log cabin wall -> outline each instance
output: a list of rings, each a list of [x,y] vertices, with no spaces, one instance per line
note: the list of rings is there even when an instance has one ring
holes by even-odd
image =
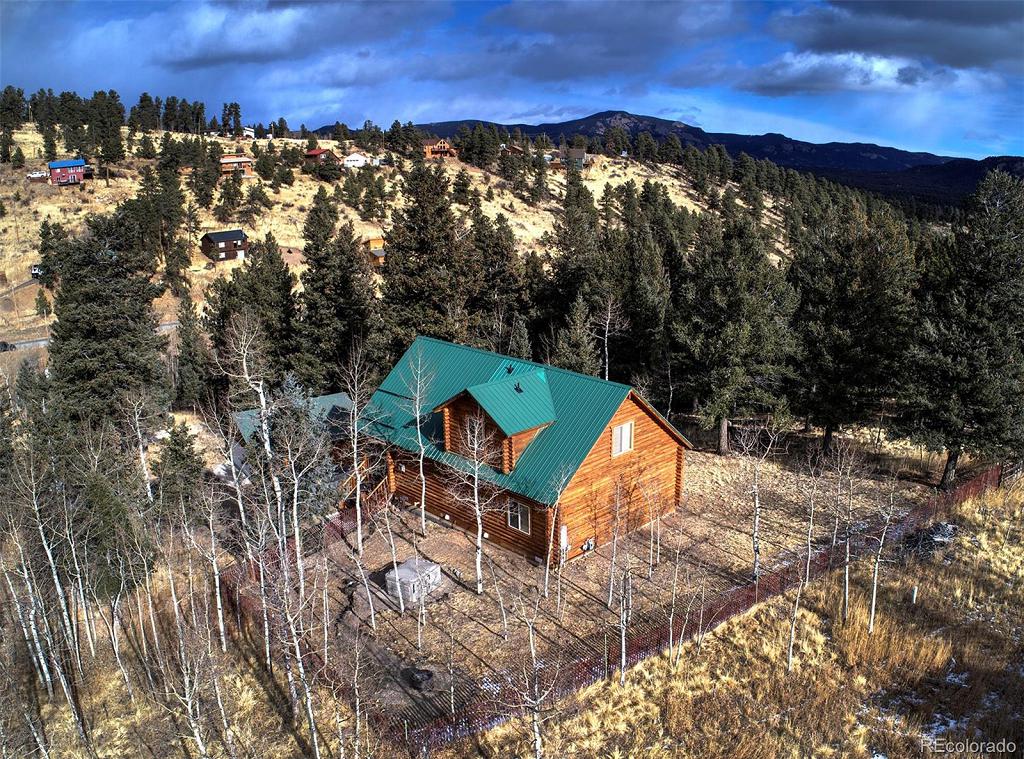
[[[543,561],[546,556],[549,532],[548,510],[545,506],[515,495],[507,496],[503,494],[493,504],[497,510],[484,513],[484,528],[487,540],[536,561]],[[471,544],[476,535],[476,520],[471,506],[461,504],[446,490],[443,466],[426,460],[423,465],[427,482],[426,510],[433,515],[468,532]],[[397,449],[393,454],[392,474],[396,497],[401,505],[418,510],[420,497],[420,483],[416,456]],[[526,534],[510,526],[506,506],[509,497],[530,507],[530,533]]]
[[[511,472],[512,462],[512,448],[506,436],[492,421],[473,398],[466,394],[454,399],[444,407],[445,441],[446,449],[463,457],[472,458],[472,452],[467,450],[466,441],[466,434],[468,423],[475,415],[480,414],[484,420],[485,432],[490,449],[485,460],[490,464],[506,473]]]
[[[558,531],[564,525],[567,529],[568,547],[566,559],[584,554],[583,545],[592,539],[595,547],[611,542],[616,520],[615,494],[617,482],[621,490],[619,513],[619,535],[635,530],[649,523],[656,515],[669,513],[675,509],[680,499],[685,459],[684,448],[649,411],[630,394],[623,402],[564,491],[558,507]],[[632,451],[612,456],[613,428],[629,421],[634,422]]]

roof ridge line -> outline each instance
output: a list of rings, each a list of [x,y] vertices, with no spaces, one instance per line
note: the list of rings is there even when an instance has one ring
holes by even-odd
[[[616,386],[631,390],[636,390],[632,386],[622,383],[573,371],[552,365],[539,363],[531,359],[521,359],[481,348],[423,335],[419,335],[413,340],[425,340],[455,347],[460,349],[477,352],[496,357],[530,364],[540,369],[550,370],[570,375],[603,384]]]

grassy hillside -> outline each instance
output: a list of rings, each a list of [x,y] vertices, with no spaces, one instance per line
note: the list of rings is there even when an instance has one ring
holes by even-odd
[[[1024,487],[994,492],[961,505],[948,518],[961,529],[952,543],[923,558],[902,553],[896,561],[883,564],[875,632],[867,633],[872,566],[867,560],[857,565],[853,576],[854,602],[849,622],[841,622],[840,571],[811,583],[801,605],[794,672],[785,672],[792,594],[761,605],[686,648],[676,669],[665,655],[630,670],[625,688],[611,682],[586,689],[572,702],[554,707],[546,731],[546,755],[572,757],[854,757],[873,758],[940,755],[928,748],[933,740],[1016,740],[1019,751],[1024,727]],[[493,757],[533,756],[528,724],[522,721],[496,729],[482,739],[482,753]],[[469,750],[463,745],[446,756],[466,756]],[[917,604],[912,603],[914,586],[918,588]]]

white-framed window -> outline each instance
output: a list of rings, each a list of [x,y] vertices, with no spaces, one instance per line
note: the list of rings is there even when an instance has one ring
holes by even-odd
[[[633,420],[613,427],[612,450],[612,456],[617,456],[630,451],[633,449],[633,439],[634,425]]]
[[[226,244],[224,241],[222,241],[218,243],[219,248],[225,248]]]
[[[530,534],[530,507],[526,504],[510,499],[508,502],[508,525],[514,529],[526,534]]]

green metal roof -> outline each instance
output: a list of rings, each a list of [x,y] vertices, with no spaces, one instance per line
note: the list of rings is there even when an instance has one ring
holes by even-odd
[[[498,370],[499,376],[505,374],[504,378],[469,387],[467,391],[501,430],[508,436],[550,423],[555,420],[555,412],[544,369],[536,370],[529,373],[516,374],[512,366],[508,375],[503,367]]]
[[[501,488],[547,505],[555,502],[632,388],[626,385],[426,337],[416,339],[371,398],[362,418],[367,433],[408,451],[419,451],[410,390],[415,365],[423,366],[427,386],[421,404],[427,457],[457,468],[466,468],[466,459],[443,450],[443,431],[440,413],[430,411],[463,392],[470,392],[507,434],[547,424],[528,445],[511,473],[492,472],[491,481]],[[524,393],[516,393],[514,387],[518,381]]]
[[[309,398],[310,414],[317,421],[327,425],[333,436],[341,425],[345,414],[351,410],[352,406],[351,400],[347,393],[341,392],[332,394]],[[243,440],[248,441],[254,437],[259,421],[259,409],[250,409],[242,411],[235,412],[232,417],[239,432],[242,436]]]

